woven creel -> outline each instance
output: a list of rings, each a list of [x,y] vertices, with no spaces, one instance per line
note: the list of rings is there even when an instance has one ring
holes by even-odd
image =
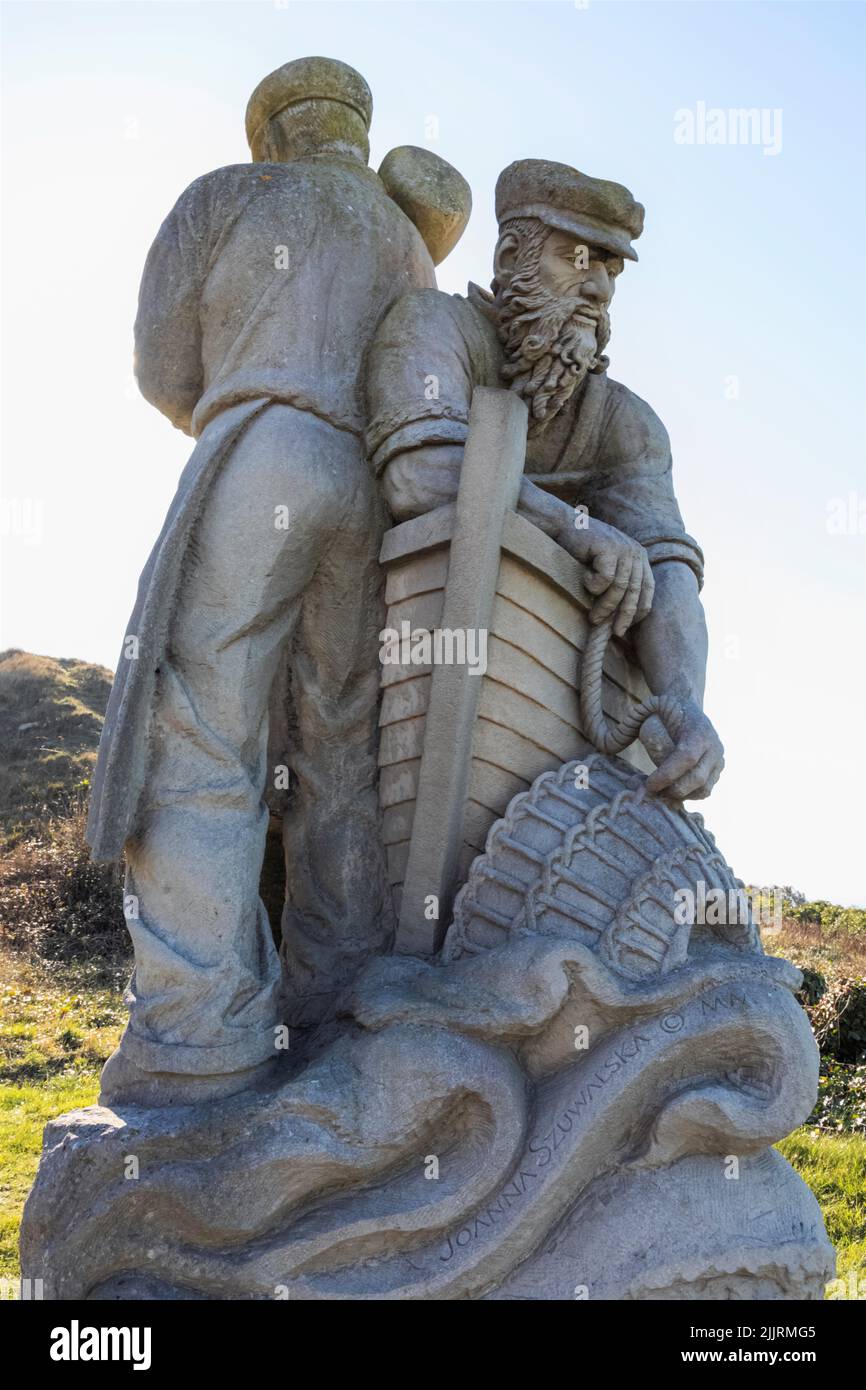
[[[699,817],[646,792],[645,777],[618,758],[594,754],[539,776],[529,790],[515,797],[488,834],[485,853],[477,858],[455,902],[454,918],[442,950],[445,961],[480,952],[527,934],[579,940],[595,949],[622,976],[636,980],[670,971],[685,960],[691,940],[702,939],[760,952],[760,940],[742,887]],[[696,925],[688,905],[706,902],[725,904]]]

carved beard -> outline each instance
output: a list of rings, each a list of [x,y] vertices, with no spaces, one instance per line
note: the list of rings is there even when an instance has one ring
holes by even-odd
[[[595,333],[576,317],[587,312],[578,298],[553,295],[541,286],[533,270],[513,277],[508,287],[500,290],[497,297],[498,331],[507,358],[501,375],[528,404],[530,415],[529,435],[539,435],[571,397],[588,372],[606,368],[607,360],[601,355],[610,337],[610,318],[606,307],[601,307]]]

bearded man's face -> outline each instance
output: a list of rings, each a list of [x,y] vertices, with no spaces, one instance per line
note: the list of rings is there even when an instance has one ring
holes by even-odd
[[[497,257],[497,275],[503,281],[495,286],[499,336],[507,358],[501,374],[523,398],[530,409],[530,435],[538,435],[565,404],[589,372],[606,366],[602,354],[610,335],[609,304],[613,295],[615,277],[622,269],[623,260],[600,248],[578,241],[574,235],[528,220],[506,225],[502,230]],[[508,276],[503,275],[504,252],[508,252]]]

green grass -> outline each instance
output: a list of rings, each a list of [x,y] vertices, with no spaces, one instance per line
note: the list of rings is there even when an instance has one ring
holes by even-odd
[[[114,1047],[123,1027],[122,981],[125,971],[83,966],[52,968],[29,964],[6,952],[0,954],[0,1277],[16,1277],[18,1266],[17,1240],[21,1213],[39,1161],[44,1123],[64,1112],[97,1102],[101,1065]]]
[[[99,1067],[87,1074],[80,1072],[68,1077],[56,1077],[46,1084],[24,1086],[0,1085],[0,1166],[2,1173],[0,1184],[0,1277],[18,1277],[18,1229],[25,1200],[34,1179],[41,1149],[42,1130],[46,1122],[67,1111],[95,1103],[98,1093]]]
[[[860,1135],[841,1135],[821,1133],[808,1127],[802,1127],[777,1146],[815,1194],[821,1207],[829,1237],[837,1251],[837,1278],[847,1279],[849,1273],[854,1272],[858,1280],[866,1281],[866,1138]]]

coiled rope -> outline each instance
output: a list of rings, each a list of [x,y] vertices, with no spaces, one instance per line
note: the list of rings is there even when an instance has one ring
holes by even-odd
[[[639,703],[614,729],[605,718],[602,706],[602,672],[613,625],[613,616],[592,629],[583,655],[580,684],[580,712],[584,734],[599,751],[609,755],[620,753],[639,736],[644,724],[654,715],[660,719],[671,739],[675,742],[685,717],[681,704],[674,697],[667,695],[651,695]]]

